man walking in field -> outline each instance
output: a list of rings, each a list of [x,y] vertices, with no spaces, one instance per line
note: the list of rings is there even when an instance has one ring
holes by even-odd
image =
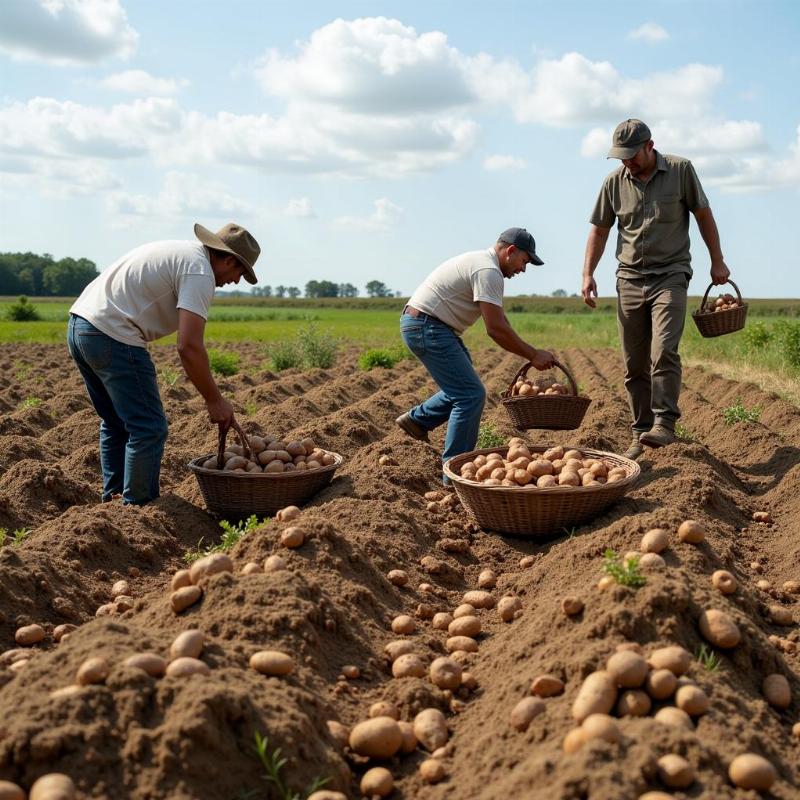
[[[429,431],[448,422],[443,456],[445,460],[475,448],[485,397],[485,389],[473,366],[470,354],[460,337],[481,316],[489,336],[504,349],[529,361],[539,370],[550,368],[555,360],[552,353],[534,348],[519,337],[508,322],[503,310],[504,280],[525,272],[528,263],[539,265],[545,263],[536,255],[534,238],[523,228],[510,228],[502,233],[492,247],[459,255],[444,262],[434,270],[412,295],[403,311],[400,324],[402,338],[409,349],[425,366],[441,390],[395,420],[408,435],[427,442]]]
[[[678,402],[681,385],[681,364],[678,349],[685,322],[688,284],[692,275],[689,233],[689,211],[694,215],[711,259],[711,283],[724,285],[730,274],[723,258],[717,226],[695,170],[688,159],[656,152],[648,125],[638,119],[628,119],[616,127],[608,157],[622,160],[622,165],[605,179],[590,219],[591,227],[586,247],[582,286],[583,301],[594,309],[598,289],[593,275],[602,255],[612,226],[617,221],[617,271],[618,321],[625,371],[625,385],[633,418],[633,439],[625,456],[638,459],[645,445],[656,448],[675,441],[675,425],[680,416]]]
[[[167,434],[167,424],[158,389],[156,372],[145,344],[177,331],[177,348],[185,372],[205,400],[211,422],[227,426],[233,419],[233,407],[222,395],[212,376],[204,343],[204,329],[215,288],[238,283],[243,276],[251,284],[258,282],[253,268],[261,249],[255,239],[242,227],[231,222],[215,233],[195,224],[194,231],[198,241],[162,241],[143,245],[124,255],[89,284],[71,308],[68,331],[68,349],[82,375],[93,406],[101,418],[100,445],[104,503],[121,494],[124,504],[144,504],[159,496],[160,465]]]

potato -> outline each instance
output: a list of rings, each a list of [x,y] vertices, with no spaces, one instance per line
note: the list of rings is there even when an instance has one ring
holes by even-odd
[[[469,603],[462,603],[454,610],[452,615],[454,619],[456,619],[467,616],[476,616],[476,607]]]
[[[581,480],[577,474],[577,473],[564,470],[558,475],[558,486],[571,486],[576,487],[581,485]]]
[[[415,649],[415,643],[409,640],[396,640],[388,643],[384,648],[384,652],[388,659],[393,662],[395,660],[400,656],[409,653],[413,653]]]
[[[53,631],[53,638],[55,642],[60,643],[65,635],[66,636],[78,628],[75,624],[65,623],[55,627]]]
[[[707,609],[701,615],[699,621],[700,632],[707,641],[714,645],[723,649],[729,649],[735,647],[741,640],[740,630],[729,615],[716,609]]]
[[[189,569],[179,569],[173,576],[171,580],[171,588],[174,592],[181,588],[192,585]]]
[[[771,604],[768,609],[770,619],[774,624],[784,626],[789,626],[794,624],[794,617],[791,609],[789,609],[777,604]]]
[[[71,778],[65,774],[61,773],[49,773],[36,780],[31,787],[29,795],[29,800],[74,800],[76,793],[76,788]]]
[[[615,719],[606,714],[600,713],[596,713],[588,716],[583,722],[581,726],[584,742],[595,739],[599,739],[611,743],[616,743],[621,740],[622,734]]]
[[[539,478],[545,475],[553,475],[553,464],[549,461],[543,459],[531,461],[525,470],[534,478]]]
[[[227,471],[232,471],[238,469],[242,469],[247,466],[248,460],[240,455],[235,455],[225,462],[223,469]]]
[[[469,590],[463,596],[463,602],[471,605],[476,609],[492,609],[495,605],[495,599],[490,592],[482,590]]]
[[[445,768],[441,761],[435,758],[430,758],[420,763],[418,769],[420,777],[425,783],[434,784],[439,782],[446,777],[446,773]]]
[[[668,754],[658,759],[657,765],[659,778],[666,785],[671,788],[686,789],[695,781],[695,771],[693,766],[684,758],[676,754]]]
[[[738,583],[735,577],[729,572],[725,570],[717,570],[712,575],[712,585],[723,594],[728,595],[734,593],[738,587]]]
[[[429,674],[432,683],[439,688],[444,689],[455,690],[460,686],[462,679],[462,668],[459,663],[450,658],[444,657],[438,657],[430,664]]]
[[[664,559],[659,554],[650,552],[652,553],[646,553],[639,558],[638,565],[641,569],[656,571],[665,569],[666,563]]]
[[[534,697],[525,697],[518,702],[511,711],[510,718],[510,723],[517,731],[526,731],[533,719],[545,710],[545,704],[541,699]]]
[[[698,716],[707,713],[710,706],[709,698],[701,688],[691,685],[679,686],[675,695],[675,705],[680,709],[684,711],[691,716]]]
[[[210,674],[210,669],[207,664],[197,658],[181,657],[170,662],[166,669],[166,677],[188,677],[192,675],[206,675]]]
[[[413,729],[419,743],[431,753],[446,744],[448,739],[448,731],[445,717],[439,709],[428,708],[419,712],[415,717],[413,724]]]
[[[194,562],[190,568],[190,579],[193,584],[198,584],[201,580],[222,572],[233,572],[233,563],[230,557],[224,553],[217,553],[203,557]]]
[[[401,720],[397,722],[402,735],[402,742],[400,748],[400,752],[407,754],[412,753],[417,747],[418,742],[411,723]]]
[[[92,657],[85,660],[80,666],[76,674],[76,683],[79,685],[90,685],[104,682],[110,672],[110,666],[107,660],[102,657]]]
[[[705,528],[700,522],[693,520],[686,520],[679,526],[677,534],[681,541],[693,544],[700,544],[705,538]]]
[[[574,596],[567,596],[561,600],[561,611],[567,616],[575,616],[583,611],[584,607],[584,603],[581,599]]]
[[[387,577],[388,581],[396,586],[404,586],[408,584],[409,580],[408,574],[403,570],[395,569],[388,572]]]
[[[307,800],[348,800],[347,796],[344,793],[332,790],[323,789],[314,792],[307,797]]]
[[[151,677],[158,678],[163,677],[166,671],[167,663],[165,659],[156,654],[147,652],[135,654],[127,658],[124,663],[125,666],[141,670]]]
[[[771,763],[761,756],[753,753],[745,753],[734,758],[729,767],[728,774],[731,781],[739,788],[761,791],[769,790],[777,778],[777,772]]]
[[[330,736],[341,749],[349,745],[350,730],[346,726],[335,720],[329,720],[325,723]]]
[[[625,650],[616,652],[607,660],[606,667],[607,672],[611,675],[617,686],[624,688],[638,688],[643,684],[649,671],[649,667],[644,657],[636,652]]]
[[[646,716],[650,711],[652,706],[652,702],[649,695],[645,692],[638,689],[624,691],[620,695],[616,707],[616,712],[618,716]]]
[[[655,721],[664,725],[676,727],[691,731],[695,729],[690,717],[686,712],[674,707],[669,706],[659,709],[653,717]]]
[[[413,617],[406,615],[400,615],[392,619],[391,628],[394,633],[402,635],[408,635],[413,633],[416,629],[416,623]]]
[[[546,698],[561,695],[564,690],[564,682],[556,676],[551,674],[544,674],[536,677],[532,682],[530,689],[531,694],[539,697]]]
[[[409,677],[420,678],[424,676],[426,672],[425,664],[419,656],[413,653],[409,653],[401,655],[394,660],[392,664],[392,673],[395,678],[404,678]]]
[[[670,669],[654,669],[649,673],[645,682],[645,690],[654,700],[664,700],[672,696],[677,687],[677,677]]]
[[[301,513],[301,509],[295,505],[290,505],[279,510],[275,515],[275,521],[289,522],[298,518]]]
[[[387,716],[397,720],[399,719],[400,713],[396,705],[388,701],[378,701],[370,706],[368,713],[368,718],[374,718],[380,716]]]
[[[396,720],[388,716],[380,716],[358,723],[352,728],[349,739],[350,748],[360,755],[379,759],[390,758],[395,755],[400,748],[403,738],[400,728]]]
[[[289,568],[288,564],[282,556],[278,555],[271,555],[265,559],[264,566],[264,572],[272,572]]]
[[[643,553],[662,553],[669,545],[669,534],[665,529],[659,528],[648,530],[643,536],[640,543],[640,551]]]
[[[434,615],[432,622],[432,627],[437,630],[447,630],[449,625],[453,620],[453,616],[446,612],[439,612]]]
[[[124,580],[118,580],[112,585],[111,592],[111,596],[115,598],[120,595],[130,595],[129,585],[128,581]]]
[[[615,681],[612,675],[605,671],[597,671],[589,675],[584,681],[572,706],[572,716],[578,722],[582,722],[592,713],[609,713],[616,703],[617,693]]]
[[[258,453],[256,459],[261,466],[266,466],[276,460],[276,451],[271,449],[267,449]]]
[[[448,633],[452,636],[456,636],[475,637],[480,634],[482,628],[480,620],[475,616],[463,616],[454,619],[448,627]]]
[[[304,542],[306,536],[304,529],[294,526],[285,529],[280,533],[279,544],[283,547],[290,549],[295,549],[300,547]]]
[[[585,742],[585,736],[582,728],[574,728],[565,736],[562,747],[566,754],[573,754],[581,748]]]
[[[785,709],[789,707],[792,699],[790,686],[785,676],[781,674],[776,673],[766,676],[762,684],[762,692],[769,703],[773,706],[780,709]]]
[[[0,780],[0,800],[26,800],[26,792],[19,786],[9,781]]]
[[[284,676],[290,674],[294,669],[294,659],[286,653],[274,650],[264,650],[256,652],[252,655],[249,661],[250,667],[262,674],[270,676]]]
[[[172,609],[175,613],[179,613],[198,602],[201,598],[203,593],[202,589],[198,586],[193,586],[183,587],[174,592],[170,596],[170,604]]]
[[[470,653],[478,651],[478,644],[476,640],[470,637],[458,635],[448,638],[445,644],[445,648],[450,654],[460,650]]]
[[[285,471],[283,462],[277,459],[268,462],[263,469],[264,474],[281,474]]]
[[[30,624],[32,625],[23,626],[17,629],[15,633],[15,640],[17,644],[24,646],[30,646],[43,640],[46,635],[43,627],[37,624]]]
[[[198,658],[203,651],[205,640],[205,635],[200,629],[189,629],[179,634],[172,642],[169,653],[171,659],[183,657]]]
[[[202,468],[212,470],[216,470],[218,461],[216,456],[214,456],[205,460],[202,464]]]
[[[361,779],[360,786],[361,794],[370,797],[386,797],[393,791],[394,785],[394,781],[392,775],[386,768],[380,767],[374,767],[366,771]]]
[[[497,608],[500,619],[504,622],[510,622],[516,617],[521,610],[522,606],[518,597],[506,596],[499,600]]]
[[[247,562],[242,569],[241,572],[242,575],[246,575],[259,574],[263,572],[261,565],[255,562]]]
[[[663,669],[668,669],[677,676],[684,674],[689,668],[691,664],[692,658],[691,654],[683,648],[675,645],[657,649],[651,653],[647,660],[653,670]]]

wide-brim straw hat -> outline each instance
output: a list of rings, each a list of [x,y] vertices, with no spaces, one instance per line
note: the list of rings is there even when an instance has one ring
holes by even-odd
[[[214,233],[198,223],[194,225],[194,233],[200,242],[210,248],[234,255],[244,268],[244,276],[246,281],[251,284],[257,284],[257,279],[254,269],[254,265],[260,253],[260,247],[255,239],[246,229],[235,223],[228,223],[218,231]]]

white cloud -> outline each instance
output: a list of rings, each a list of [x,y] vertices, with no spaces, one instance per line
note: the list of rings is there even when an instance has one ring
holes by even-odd
[[[182,79],[168,79],[155,77],[143,70],[136,69],[124,71],[110,75],[100,81],[100,85],[105,88],[117,91],[149,96],[167,96],[175,94],[181,89],[188,85],[189,81]]]
[[[304,218],[313,218],[317,216],[308,197],[290,199],[285,212],[289,216]]]
[[[136,48],[138,33],[129,25],[126,13],[117,0],[3,0],[0,4],[0,51],[20,60],[37,60],[60,64],[94,63],[109,57],[128,58]]]
[[[11,157],[0,157],[0,173],[3,177],[0,183],[6,192],[24,191],[28,193],[35,188],[45,197],[70,197],[84,195],[91,195],[119,188],[122,184],[105,163],[90,159],[59,159]]]
[[[641,25],[628,33],[628,38],[634,40],[642,41],[649,44],[653,44],[668,40],[670,37],[666,29],[657,23],[649,22]]]
[[[393,203],[387,198],[381,198],[374,201],[374,211],[369,217],[343,216],[334,220],[335,227],[364,231],[380,231],[387,230],[399,221],[403,213],[403,209]]]
[[[507,155],[495,154],[485,158],[483,162],[483,168],[488,171],[497,171],[525,169],[528,163],[522,158]]]

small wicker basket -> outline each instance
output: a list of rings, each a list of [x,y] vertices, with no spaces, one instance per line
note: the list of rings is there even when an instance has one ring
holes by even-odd
[[[587,457],[604,459],[626,470],[626,477],[616,482],[590,487],[556,487],[541,489],[516,487],[488,486],[461,478],[460,467],[480,454],[505,453],[506,448],[493,448],[474,451],[451,458],[444,465],[444,472],[451,480],[461,503],[469,516],[485,530],[496,531],[511,535],[541,538],[554,538],[562,535],[574,526],[595,516],[627,493],[640,475],[640,466],[634,461],[609,452],[577,447]],[[552,445],[539,445],[530,448],[532,453],[543,453]]]
[[[746,320],[748,305],[742,301],[742,297],[738,287],[733,280],[729,280],[730,285],[735,289],[739,304],[736,308],[715,312],[705,308],[709,292],[714,284],[709,284],[704,295],[699,309],[692,313],[692,317],[701,335],[705,338],[710,338],[735,332],[744,328]]]
[[[556,360],[554,365],[563,371],[570,383],[571,395],[552,395],[512,396],[512,390],[517,380],[526,376],[532,365],[529,361],[518,370],[508,387],[501,395],[501,401],[511,420],[518,430],[539,429],[565,430],[578,428],[591,402],[590,398],[579,396],[575,380],[566,367]]]
[[[260,516],[272,516],[279,510],[289,505],[302,505],[331,482],[335,471],[343,462],[342,456],[334,453],[335,463],[309,471],[298,471],[283,473],[238,473],[204,468],[202,464],[213,456],[209,454],[192,460],[187,464],[196,477],[201,493],[209,511],[217,517],[232,521],[244,519],[253,514]],[[224,463],[223,456],[228,429],[221,427],[217,458],[218,466]],[[249,454],[246,435],[234,419],[233,427],[245,451]]]

